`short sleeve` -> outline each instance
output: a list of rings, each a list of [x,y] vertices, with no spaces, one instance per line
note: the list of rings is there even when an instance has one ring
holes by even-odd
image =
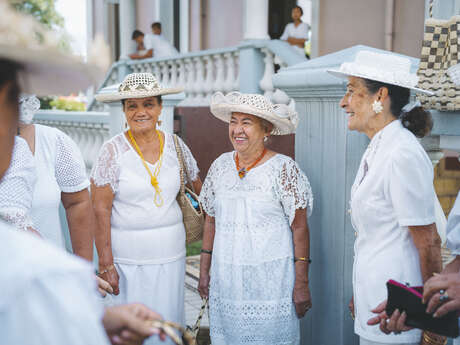
[[[91,181],[95,186],[100,187],[110,185],[111,188],[114,194],[118,191],[118,183],[120,171],[120,167],[118,161],[118,151],[116,146],[113,141],[109,141],[104,144],[101,148],[97,161],[93,167],[90,177]]]
[[[85,164],[81,153],[75,142],[63,132],[59,132],[57,136],[56,146],[55,176],[58,184],[62,192],[69,193],[79,192],[89,187],[89,182],[87,177]]]
[[[310,216],[313,208],[313,196],[310,184],[306,175],[300,168],[296,162],[290,159],[283,163],[281,170],[277,179],[277,191],[286,216],[289,218],[289,224],[292,224],[295,217],[295,213],[297,209],[307,209],[307,215]]]
[[[301,38],[308,39],[308,35],[310,28],[308,23],[304,23],[302,24],[304,29],[302,33],[302,37],[298,37]]]
[[[288,38],[289,37],[288,32],[288,28],[289,24],[288,23],[285,27],[285,28],[280,38],[280,40],[282,40],[286,41]]]
[[[186,177],[186,183],[192,182],[197,180],[199,172],[199,167],[198,169],[197,163],[193,155],[188,147],[183,141],[180,137],[178,137],[178,141],[181,148],[184,160],[185,167],[187,170],[188,177],[192,180],[190,182]]]
[[[446,228],[447,240],[446,245],[449,250],[451,250],[452,254],[456,255],[460,255],[460,191],[455,203],[448,217]]]
[[[154,49],[153,48],[152,35],[150,34],[148,34],[144,36],[144,46],[146,50]]]
[[[390,169],[388,173],[388,189],[397,219],[400,226],[419,226],[432,224],[436,221],[435,216],[435,193],[433,183],[433,171],[432,166],[425,154],[422,148],[413,149],[409,146],[402,149],[398,149],[392,152]]]
[[[215,182],[216,174],[216,169],[217,161],[218,160],[214,161],[209,170],[202,187],[199,198],[203,208],[208,215],[215,218],[215,188],[216,180]]]

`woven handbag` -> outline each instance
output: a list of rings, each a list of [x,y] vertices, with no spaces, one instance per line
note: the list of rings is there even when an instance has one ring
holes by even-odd
[[[191,184],[191,189],[185,185],[185,175],[190,182],[187,170],[184,163],[183,154],[176,135],[174,135],[174,141],[177,155],[180,167],[180,189],[177,197],[177,201],[181,209],[183,216],[183,221],[186,233],[186,242],[187,244],[201,240],[203,235],[204,217],[204,213],[202,207],[194,190],[192,182]],[[190,198],[194,199],[197,208],[192,204],[192,200]]]
[[[204,313],[208,308],[208,298],[203,298],[201,307],[200,312],[196,321],[195,325],[192,327],[187,326],[186,331],[195,338],[196,345],[211,345],[210,334],[209,327],[201,327],[201,321],[203,317]]]
[[[433,0],[430,0],[430,18],[425,21],[425,29],[420,62],[418,71],[419,81],[418,87],[427,90],[432,91],[435,95],[417,95],[423,107],[445,111],[449,111],[460,110],[460,62],[459,57],[460,41],[460,16],[454,16],[447,20],[438,20],[432,18],[432,12]]]

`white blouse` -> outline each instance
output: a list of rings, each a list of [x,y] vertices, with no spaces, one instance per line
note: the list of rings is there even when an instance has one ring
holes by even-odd
[[[460,190],[457,196],[457,198],[453,207],[449,214],[446,229],[447,236],[447,240],[446,244],[448,249],[450,249],[453,255],[460,255]]]
[[[433,175],[432,164],[426,153],[414,135],[402,126],[400,120],[395,120],[384,128],[374,136],[362,159],[351,193],[351,220],[357,236],[354,247],[353,283],[356,318],[355,323],[355,333],[368,340],[385,343],[392,342],[418,342],[420,338],[420,330],[414,330],[397,335],[385,335],[377,327],[367,326],[367,320],[375,315],[370,311],[387,298],[386,282],[391,279],[412,285],[423,285],[418,253],[407,226],[429,225],[435,222]]]
[[[34,189],[31,215],[35,225],[45,239],[49,240],[60,247],[64,248],[65,243],[59,213],[59,208],[61,201],[61,192],[72,193],[81,191],[89,187],[89,181],[86,175],[86,170],[84,161],[81,153],[74,141],[64,133],[56,128],[35,124],[35,153],[34,155],[37,172],[37,182]]]
[[[10,226],[0,220],[0,284],[1,288],[0,301],[0,324],[1,344],[56,345],[108,345],[109,341],[102,325],[103,310],[102,305],[98,300],[96,283],[92,266],[76,256],[70,255],[50,244],[30,234],[11,230]]]
[[[30,217],[30,212],[32,205],[32,195],[36,180],[36,170],[32,154],[26,141],[16,135],[10,165],[4,176],[0,181],[0,217],[20,230],[26,230],[29,228],[35,228]]]
[[[185,256],[185,231],[182,220],[182,214],[176,199],[180,186],[180,168],[172,135],[165,133],[165,143],[163,160],[158,179],[164,204],[160,207],[156,206],[154,202],[155,191],[150,182],[150,177],[142,163],[141,159],[126,137],[124,132],[107,141],[102,147],[98,159],[91,174],[91,180],[97,186],[110,185],[114,195],[111,217],[111,228],[112,250],[114,257],[114,262],[124,264],[157,264],[175,261]],[[188,148],[179,137],[187,171],[191,180],[196,180],[199,171],[195,159]],[[158,163],[153,164],[147,163],[152,173]]]

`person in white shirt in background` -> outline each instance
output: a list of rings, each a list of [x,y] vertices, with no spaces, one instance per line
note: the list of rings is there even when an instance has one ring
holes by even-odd
[[[288,42],[300,55],[305,56],[305,52],[304,47],[305,43],[308,39],[308,35],[310,30],[310,26],[306,23],[302,22],[301,18],[303,14],[303,9],[299,6],[295,6],[292,10],[291,15],[293,22],[287,24],[282,35],[281,35],[280,39]]]
[[[147,34],[144,39],[145,48],[148,50],[152,49],[154,58],[167,57],[174,56],[179,54],[178,50],[162,35],[162,30],[160,22],[154,22],[151,26],[153,34]]]
[[[146,38],[146,37],[143,32],[139,30],[135,30],[132,34],[132,40],[136,41],[137,49],[136,53],[131,54],[128,56],[132,59],[140,59],[151,58],[153,55],[153,51],[151,47],[147,48],[146,45],[146,40],[150,42],[150,38]]]
[[[161,318],[158,314],[139,304],[103,309],[102,304],[97,301],[96,284],[92,267],[89,263],[54,247],[43,240],[26,232],[17,231],[0,216],[0,324],[1,344],[53,345],[96,345],[117,344],[141,344],[143,340],[158,331],[152,328],[149,321]],[[102,69],[96,64],[84,64],[69,54],[61,53],[51,35],[31,17],[16,13],[6,0],[0,0],[0,11],[4,20],[0,32],[0,146],[2,150],[0,157],[0,180],[10,166],[18,121],[18,100],[21,89],[31,93],[49,94],[82,89],[99,81],[95,75],[102,75]]]

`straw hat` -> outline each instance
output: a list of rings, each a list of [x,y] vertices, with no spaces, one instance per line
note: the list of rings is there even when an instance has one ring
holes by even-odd
[[[21,87],[21,91],[33,94],[43,95],[60,93],[59,94],[79,91],[97,83],[101,80],[109,63],[108,48],[99,39],[98,46],[94,46],[93,50],[88,59],[89,64],[84,63],[79,57],[61,51],[58,47],[59,40],[52,33],[39,23],[31,16],[20,13],[14,10],[7,0],[0,0],[0,11],[1,15],[0,26],[0,59],[6,59],[20,64],[23,68],[19,75],[19,80]]]
[[[362,50],[357,53],[353,62],[348,62],[342,63],[339,69],[331,69],[326,71],[333,75],[341,78],[345,78],[352,76],[373,80],[410,89],[420,93],[428,94],[432,94],[432,92],[415,87],[418,83],[418,76],[414,73],[410,73],[411,65],[411,61],[407,58],[393,54],[379,53],[372,51]]]
[[[161,87],[154,75],[150,73],[133,73],[126,76],[122,83],[118,87],[118,91],[111,93],[100,93],[95,96],[96,100],[102,102],[110,102],[133,98],[142,98],[170,94],[179,93],[184,90],[181,88],[165,88]]]
[[[225,122],[229,123],[233,112],[239,112],[254,115],[272,123],[274,127],[271,133],[273,135],[283,135],[295,133],[298,123],[298,114],[285,104],[272,104],[265,96],[257,94],[245,94],[238,92],[232,92],[226,95],[218,91],[212,96],[210,108],[213,115]]]

